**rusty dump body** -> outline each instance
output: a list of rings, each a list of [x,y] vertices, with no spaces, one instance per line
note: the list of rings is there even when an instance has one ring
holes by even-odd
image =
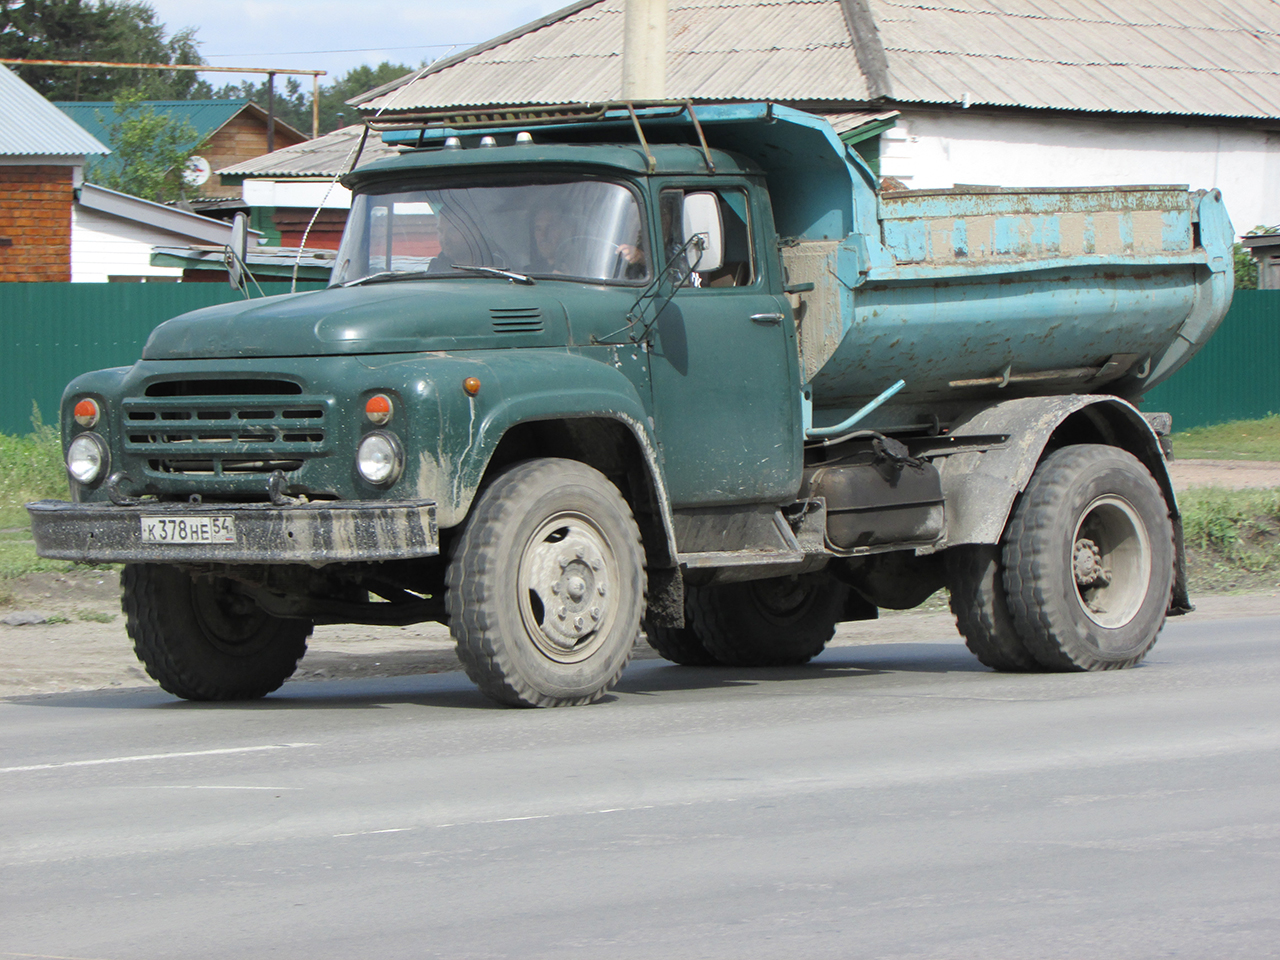
[[[889,192],[855,199],[855,207],[876,209],[876,230],[840,241],[803,239],[782,251],[791,282],[813,282],[816,289],[801,296],[800,349],[805,379],[810,383],[814,424],[832,423],[901,378],[906,386],[867,421],[867,426],[912,422],[921,411],[1029,395],[1105,393],[1133,400],[1170,375],[1208,339],[1228,309],[1232,292],[1231,245],[1234,235],[1218,191],[1194,192],[1178,186],[1119,186],[1084,188],[1003,189],[984,187]]]

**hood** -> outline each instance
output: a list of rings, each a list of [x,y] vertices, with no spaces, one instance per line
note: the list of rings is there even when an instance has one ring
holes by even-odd
[[[467,278],[395,282],[269,297],[203,308],[166,321],[153,331],[142,354],[148,360],[207,358],[274,357],[436,351],[565,344],[567,339],[566,312],[559,299],[535,287],[517,286],[496,280]]]

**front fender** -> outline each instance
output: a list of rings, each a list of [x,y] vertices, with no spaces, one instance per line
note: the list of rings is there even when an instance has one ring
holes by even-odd
[[[482,382],[475,397],[455,396],[448,409],[442,409],[443,432],[453,437],[448,445],[456,450],[456,455],[440,452],[438,474],[425,464],[420,472],[419,495],[437,499],[440,527],[453,526],[465,519],[492,456],[506,432],[518,424],[537,421],[593,417],[616,420],[626,426],[640,447],[653,480],[668,536],[671,530],[670,510],[646,405],[632,380],[613,365],[584,355],[555,351],[525,351],[504,355],[485,354],[466,358],[453,355],[461,373],[464,368]],[[453,395],[446,389],[441,398]]]

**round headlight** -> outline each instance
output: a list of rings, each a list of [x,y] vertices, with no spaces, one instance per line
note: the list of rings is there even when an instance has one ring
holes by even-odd
[[[361,476],[369,483],[382,486],[392,484],[399,476],[403,466],[403,458],[399,442],[392,434],[381,432],[374,432],[365,436],[358,445],[356,463]]]
[[[82,433],[74,438],[69,445],[66,457],[67,470],[74,479],[83,484],[93,483],[105,473],[109,460],[109,454],[105,443],[101,437],[92,433]]]

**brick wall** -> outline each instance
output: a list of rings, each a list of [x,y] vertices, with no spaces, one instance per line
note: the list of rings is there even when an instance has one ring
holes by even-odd
[[[26,281],[69,282],[71,278],[71,215],[73,200],[73,168],[69,166],[0,166],[0,282]]]

